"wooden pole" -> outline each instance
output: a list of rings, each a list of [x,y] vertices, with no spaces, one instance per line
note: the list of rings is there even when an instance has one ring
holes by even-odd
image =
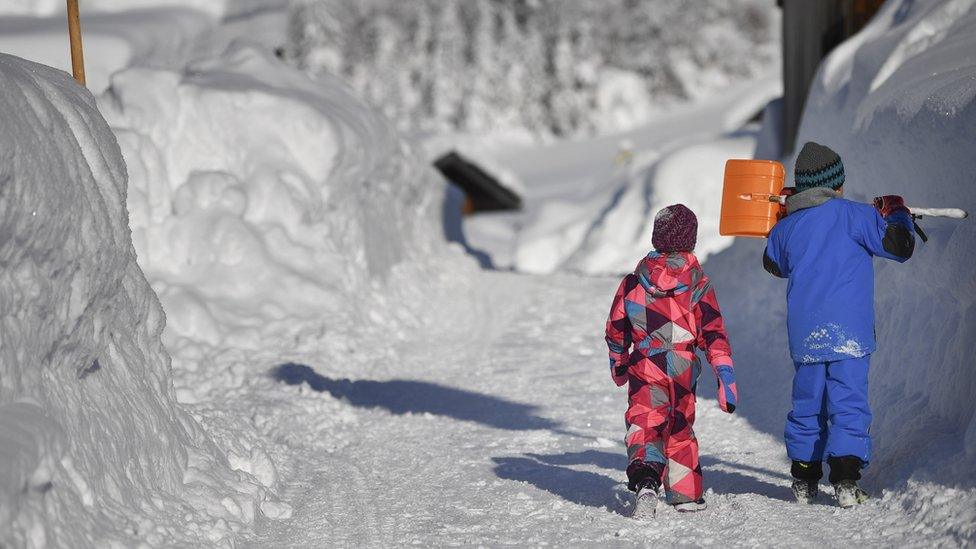
[[[67,0],[67,12],[73,76],[82,86],[86,85],[84,62],[78,0]]]

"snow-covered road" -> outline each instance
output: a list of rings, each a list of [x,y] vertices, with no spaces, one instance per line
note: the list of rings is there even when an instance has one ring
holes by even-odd
[[[622,442],[625,393],[611,384],[605,366],[601,328],[616,280],[559,275],[541,277],[485,272],[479,282],[481,300],[471,318],[451,319],[471,337],[458,338],[434,333],[418,340],[396,343],[366,380],[334,364],[273,365],[229,401],[250,407],[270,442],[277,442],[287,500],[295,509],[291,520],[260,523],[253,547],[449,545],[634,545],[845,546],[855,543],[869,546],[957,544],[951,536],[924,526],[914,517],[878,498],[855,510],[843,511],[822,494],[821,504],[805,507],[790,503],[788,465],[779,439],[755,429],[742,417],[722,414],[712,399],[700,399],[696,428],[701,441],[709,508],[701,514],[681,515],[664,507],[652,523],[638,523],[627,517],[630,501],[624,486],[625,451]],[[757,405],[762,397],[742,386],[743,408]]]

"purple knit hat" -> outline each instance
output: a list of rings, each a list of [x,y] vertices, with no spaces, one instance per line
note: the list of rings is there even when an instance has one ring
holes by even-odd
[[[696,215],[688,208],[682,204],[675,204],[662,209],[655,215],[652,239],[652,245],[658,252],[667,253],[681,251],[693,251],[696,245],[698,221]]]

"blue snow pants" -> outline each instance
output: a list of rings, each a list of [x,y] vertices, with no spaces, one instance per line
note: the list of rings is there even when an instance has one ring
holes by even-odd
[[[823,363],[797,363],[792,392],[792,408],[787,417],[785,436],[788,455],[791,459],[809,462],[821,461],[832,456],[857,456],[867,465],[871,457],[871,443],[869,429],[872,418],[868,401],[868,375],[870,354],[862,357]]]

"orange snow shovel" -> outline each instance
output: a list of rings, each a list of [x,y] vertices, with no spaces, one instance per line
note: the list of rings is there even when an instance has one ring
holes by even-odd
[[[786,199],[795,189],[784,187],[785,173],[783,165],[777,161],[732,159],[726,162],[719,231],[721,235],[766,238],[773,226],[786,214],[785,203]],[[964,219],[968,217],[968,211],[956,208],[930,208],[908,207],[914,221],[923,217],[942,217],[956,219]],[[927,236],[915,222],[915,230],[924,243],[928,241]]]
[[[736,236],[766,238],[775,223],[785,215],[785,209],[779,199],[783,190],[785,181],[785,170],[782,164],[776,161],[731,159],[727,161],[725,170],[719,233],[725,236]]]

